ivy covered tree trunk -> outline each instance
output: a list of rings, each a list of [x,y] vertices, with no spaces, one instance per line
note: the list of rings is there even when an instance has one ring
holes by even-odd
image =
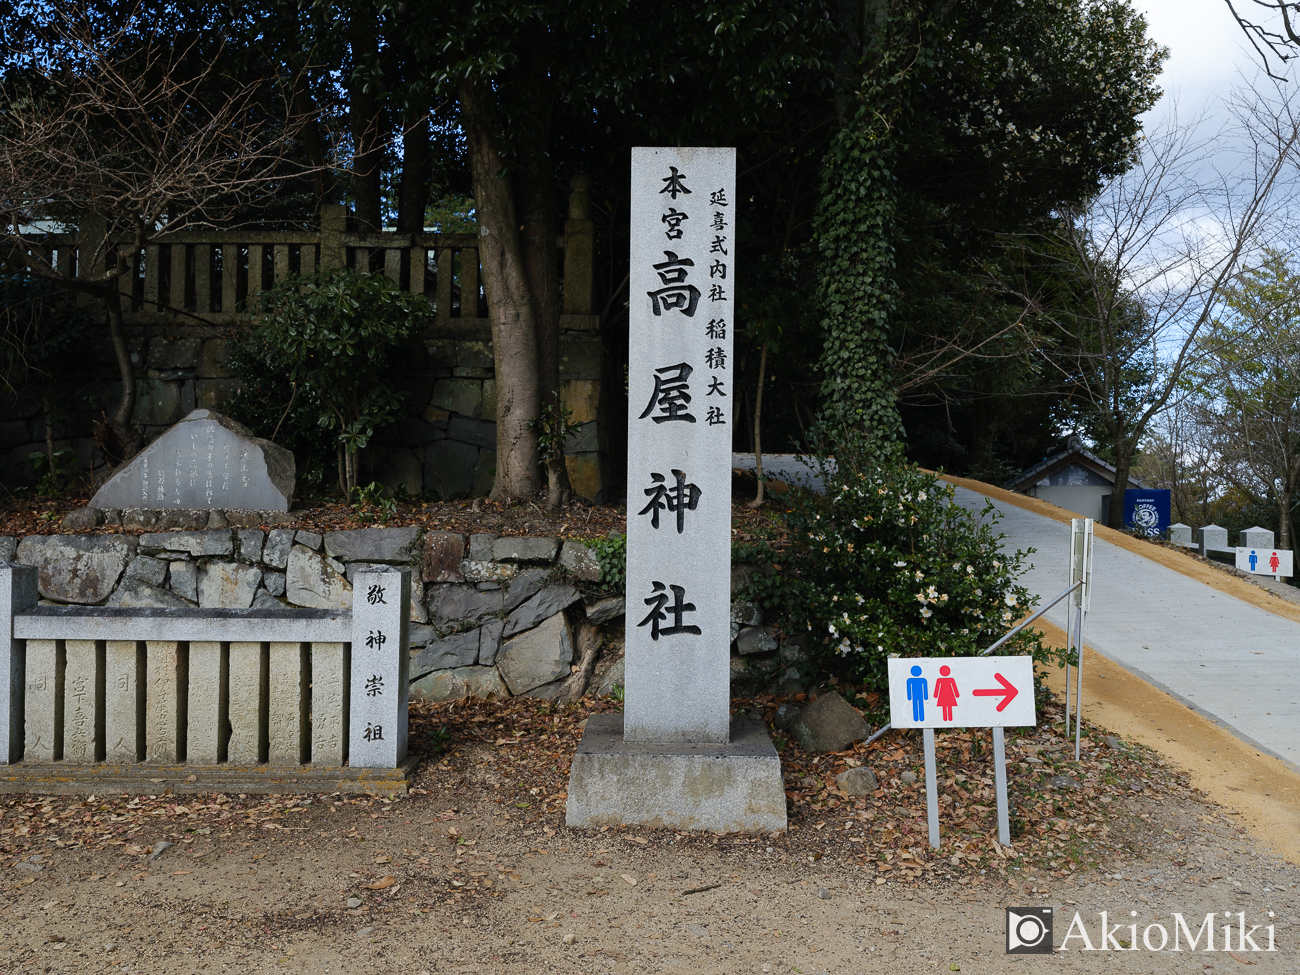
[[[817,217],[817,234],[823,259],[818,292],[824,317],[825,348],[822,356],[824,417],[834,432],[861,432],[881,448],[902,438],[902,427],[892,383],[891,355],[887,339],[889,316],[894,306],[894,253],[891,241],[896,213],[896,188],[892,171],[893,143],[886,126],[870,106],[863,106],[836,136],[827,155]]]

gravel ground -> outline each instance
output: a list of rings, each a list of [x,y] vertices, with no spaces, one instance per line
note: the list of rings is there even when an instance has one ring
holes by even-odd
[[[1008,741],[1018,838],[1008,858],[989,841],[981,749],[960,737],[939,752],[944,770],[957,768],[970,798],[944,806],[944,847],[934,855],[923,845],[924,794],[901,774],[915,766],[917,741],[891,735],[884,746],[816,758],[785,744],[792,828],[784,834],[715,836],[640,829],[572,831],[562,825],[564,777],[584,710],[550,711],[542,703],[425,708],[413,722],[413,738],[434,741],[410,796],[396,801],[358,797],[6,798],[0,882],[0,971],[16,973],[282,971],[323,973],[932,972],[998,973],[1026,969],[1202,972],[1258,963],[1260,972],[1300,971],[1300,870],[1257,845],[1234,810],[1212,803],[1156,754],[1093,729],[1084,765],[1073,766],[1047,720],[1033,734]],[[1113,939],[1108,950],[1086,951],[1077,937],[1051,961],[1004,954],[1004,907],[1053,906],[1058,946],[1077,910],[1094,947],[1102,949],[1098,912],[1107,911]],[[1222,926],[1243,913],[1261,949],[1273,924],[1275,953],[1243,951],[1235,926],[1231,952],[1153,952],[1140,949],[1147,924],[1163,923],[1172,938],[1178,911],[1197,932],[1207,913],[1218,912],[1215,949],[1223,948]],[[883,787],[871,797],[853,798],[824,785],[837,767],[859,761],[877,770]],[[1051,774],[1072,774],[1080,784],[1053,790],[1043,783]],[[1130,941],[1135,923],[1140,950],[1115,950]],[[159,839],[175,844],[148,860]]]

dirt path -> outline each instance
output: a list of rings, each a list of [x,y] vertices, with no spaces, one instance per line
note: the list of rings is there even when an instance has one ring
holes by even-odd
[[[1050,963],[1063,970],[1198,972],[1256,962],[1261,973],[1300,970],[1300,870],[1256,844],[1235,812],[1204,800],[1156,755],[1092,732],[1084,766],[1074,766],[1051,727],[1009,739],[1018,840],[1008,859],[989,843],[988,760],[982,740],[954,735],[940,746],[945,796],[969,798],[943,805],[944,848],[933,856],[924,846],[924,794],[905,777],[919,766],[919,740],[895,735],[884,748],[830,756],[837,762],[865,760],[882,778],[878,794],[856,799],[816,784],[836,767],[788,748],[793,828],[781,836],[715,836],[647,830],[572,831],[562,826],[562,786],[580,715],[484,706],[423,713],[414,729],[424,739],[440,721],[451,748],[423,765],[415,794],[399,801],[359,798],[192,797],[140,800],[15,800],[2,810],[6,856],[0,869],[0,972],[293,972],[323,973],[932,972],[998,973],[1041,968],[1045,961],[1004,955],[1004,907],[1050,905],[1056,909],[1058,944],[1077,910],[1095,946],[1100,946],[1099,910],[1115,923],[1174,925],[1170,912],[1182,912],[1197,930],[1207,912],[1243,912],[1249,925],[1274,925],[1276,952],[1188,953],[1069,950]],[[73,827],[80,821],[108,830],[99,841]],[[148,852],[162,838],[174,843],[150,863]],[[1051,775],[1078,776],[1053,787]]]

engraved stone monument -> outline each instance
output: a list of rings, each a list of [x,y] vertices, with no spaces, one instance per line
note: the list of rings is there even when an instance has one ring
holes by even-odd
[[[405,759],[407,749],[409,682],[409,615],[411,576],[409,568],[377,566],[356,574],[354,581],[353,624],[350,677],[351,695],[349,745],[349,764],[354,768],[395,768]]]
[[[258,438],[240,424],[211,410],[197,409],[169,429],[110,478],[89,502],[92,508],[175,510],[195,509],[289,511],[296,481],[293,453],[269,441]]]
[[[629,374],[626,672],[624,715],[592,715],[572,766],[566,817],[569,825],[639,824],[717,830],[784,829],[787,813],[779,760],[761,722],[730,717],[730,600],[732,403],[734,398],[732,344],[735,299],[735,150],[714,148],[636,148],[632,154]]]

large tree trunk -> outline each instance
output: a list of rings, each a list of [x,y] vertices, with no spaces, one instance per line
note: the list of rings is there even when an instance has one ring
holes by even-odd
[[[359,224],[373,230],[382,229],[381,163],[382,159],[381,107],[373,87],[367,92],[360,66],[378,61],[378,37],[373,23],[355,23],[351,40],[353,69],[348,81],[349,121],[354,151],[352,174],[356,218]]]
[[[1278,549],[1291,549],[1291,511],[1293,503],[1293,494],[1290,488],[1284,486],[1278,493],[1277,501],[1278,507],[1279,528],[1277,545]]]
[[[121,451],[121,460],[129,459],[141,449],[142,438],[133,421],[133,414],[137,399],[136,378],[126,335],[119,293],[114,280],[104,292],[104,299],[111,339],[122,385],[121,397],[115,410],[108,418],[108,425]]]
[[[1130,474],[1134,445],[1121,438],[1115,438],[1116,475],[1107,520],[1108,527],[1118,530],[1124,530],[1124,498]]]
[[[423,231],[429,188],[429,161],[430,123],[428,113],[422,106],[411,106],[406,110],[403,137],[403,155],[402,170],[398,186],[397,233],[414,234]]]
[[[558,411],[560,407],[560,313],[559,272],[555,245],[557,229],[556,203],[549,157],[551,118],[544,45],[534,45],[526,70],[525,84],[531,95],[531,105],[525,114],[529,122],[522,141],[527,150],[519,154],[528,160],[515,174],[517,210],[521,226],[521,251],[538,332],[538,362],[541,405],[555,410],[557,425],[563,426]],[[555,508],[567,502],[572,493],[562,453],[546,457],[548,488],[548,507]]]
[[[539,490],[537,434],[528,425],[539,416],[540,393],[536,318],[521,250],[519,228],[511,183],[499,153],[496,120],[491,91],[466,81],[459,90],[473,184],[483,282],[488,301],[493,343],[498,406],[496,474],[491,496],[496,501],[530,497]]]

